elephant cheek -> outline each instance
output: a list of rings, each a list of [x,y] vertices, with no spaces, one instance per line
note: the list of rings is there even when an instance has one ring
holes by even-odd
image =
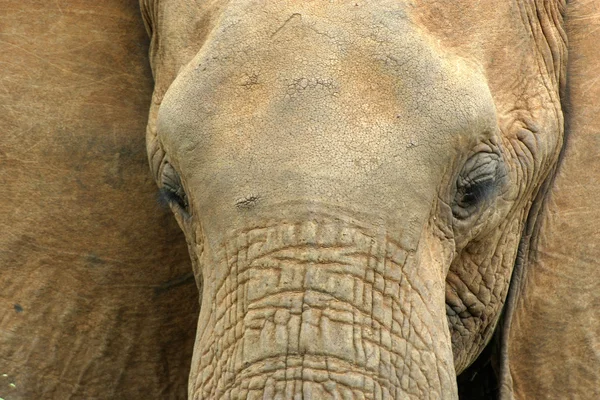
[[[357,226],[335,221],[303,221],[247,230],[204,254],[205,283],[202,309],[190,378],[190,399],[266,398],[303,399],[456,398],[455,374],[444,306],[444,283],[440,273],[430,273],[419,261],[425,258],[418,252],[408,252],[385,235],[375,235]]]

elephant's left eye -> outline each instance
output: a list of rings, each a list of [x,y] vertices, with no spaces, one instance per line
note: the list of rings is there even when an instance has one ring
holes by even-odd
[[[503,174],[501,174],[501,159],[499,155],[492,153],[479,153],[467,161],[460,174],[456,183],[456,192],[454,201],[452,207],[452,211],[455,217],[459,219],[466,219],[477,211],[486,201],[492,197],[500,185]]]
[[[189,209],[189,202],[179,175],[170,163],[167,162],[164,166],[162,171],[160,192],[163,202],[175,207],[187,214]]]

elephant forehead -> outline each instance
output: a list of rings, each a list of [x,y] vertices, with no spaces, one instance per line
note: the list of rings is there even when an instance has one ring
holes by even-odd
[[[402,11],[339,18],[331,7],[329,13],[286,10],[265,16],[252,10],[242,18],[232,11],[227,14],[194,59],[183,69],[165,96],[159,112],[158,131],[167,151],[180,167],[185,179],[201,204],[221,204],[212,211],[220,218],[227,213],[220,207],[229,207],[245,196],[284,201],[302,197],[337,204],[355,204],[362,209],[376,209],[386,215],[395,215],[409,203],[423,204],[421,220],[428,211],[445,173],[453,168],[473,145],[496,133],[495,107],[483,76],[472,64],[440,48],[405,17]]]
[[[239,146],[253,146],[265,140],[271,149],[284,140],[288,148],[295,143],[323,150],[330,157],[331,145],[346,150],[359,146],[370,155],[395,156],[399,148],[415,145],[415,140],[426,141],[439,161],[440,153],[436,146],[447,147],[448,142],[464,144],[477,141],[494,130],[495,109],[483,75],[465,61],[437,47],[434,41],[409,22],[402,12],[353,15],[340,19],[334,11],[345,11],[339,7],[327,14],[323,11],[309,13],[286,9],[274,14],[259,13],[239,19],[234,11],[223,17],[221,25],[174,82],[166,95],[159,114],[159,131],[167,147],[174,154],[181,150],[202,148],[205,157],[211,148],[226,150],[232,142]]]

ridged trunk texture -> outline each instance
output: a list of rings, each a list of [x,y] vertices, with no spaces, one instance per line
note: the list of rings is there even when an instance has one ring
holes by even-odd
[[[201,257],[204,268],[205,290],[190,381],[191,399],[424,399],[456,398],[455,376],[444,306],[443,282],[436,282],[428,277],[427,266],[419,265],[419,252],[408,252],[386,235],[351,223],[329,220],[284,223],[238,232],[217,251],[205,250]]]

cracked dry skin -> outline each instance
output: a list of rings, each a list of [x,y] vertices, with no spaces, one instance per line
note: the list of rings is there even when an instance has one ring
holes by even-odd
[[[385,236],[376,235],[363,227],[330,219],[317,220],[316,216],[311,220],[252,229],[231,237],[223,246],[213,267],[228,271],[224,279],[216,280],[210,272],[205,277],[205,296],[214,296],[209,306],[203,309],[193,371],[196,375],[191,393],[200,398],[305,398],[323,399],[328,398],[384,399],[399,398],[439,398],[452,386],[454,372],[451,364],[437,363],[437,353],[450,350],[435,339],[445,335],[439,310],[429,310],[428,299],[435,295],[432,287],[423,286],[413,255]]]
[[[562,17],[565,5],[559,1],[470,2],[406,1],[353,2],[214,1],[195,7],[186,2],[143,0],[142,10],[151,38],[150,59],[156,81],[147,131],[147,147],[152,171],[186,236],[202,301],[189,385],[191,399],[458,398],[456,376],[474,362],[492,337],[505,303],[525,224],[539,208],[539,189],[552,173],[564,142],[560,89],[564,87],[566,51]]]

